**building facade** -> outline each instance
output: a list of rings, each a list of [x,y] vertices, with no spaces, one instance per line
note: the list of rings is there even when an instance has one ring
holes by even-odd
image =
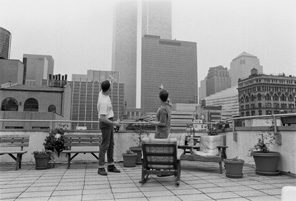
[[[218,67],[213,67],[209,68],[206,80],[206,96],[209,96],[216,93],[231,87],[231,79],[227,70],[228,69],[222,66],[216,66]]]
[[[113,30],[112,59],[112,71],[117,71],[120,75],[120,82],[125,85],[125,100],[128,108],[136,108],[137,104],[137,82],[137,74],[140,69],[142,56],[141,55],[141,47],[142,43],[141,39],[144,34],[156,34],[163,38],[171,38],[172,25],[171,22],[171,2],[167,0],[161,1],[146,1],[130,0],[128,1],[120,1],[116,4],[114,13]]]
[[[271,75],[258,74],[258,72],[256,69],[252,69],[251,75],[248,78],[239,80],[238,85],[239,110],[240,116],[245,116],[266,115],[282,113],[289,113],[296,112],[295,106],[296,86],[296,77],[291,75],[290,76],[280,75],[275,76]]]
[[[24,66],[22,62],[18,60],[4,59],[0,59],[0,85],[6,83],[10,83],[25,84],[25,76],[24,72],[25,72]]]
[[[119,78],[119,73],[112,71],[100,71],[88,70],[86,75],[72,74],[72,81],[69,82],[72,88],[71,111],[71,120],[76,121],[98,121],[98,115],[97,106],[98,96],[101,89],[100,85],[102,81],[106,80],[110,80],[112,84],[111,87],[111,94],[110,96],[114,113],[114,118],[118,119],[123,117],[125,109],[124,94],[124,84],[116,82]],[[72,123],[72,129],[76,129],[78,127],[85,127],[89,130],[98,130],[98,123],[89,123],[82,122],[78,123]]]
[[[43,79],[48,79],[49,75],[49,74],[53,74],[54,68],[54,61],[51,55],[38,55],[28,54],[24,54],[23,56],[23,60],[25,68],[26,80],[26,85],[36,85],[41,86],[43,82]]]
[[[206,96],[206,81],[207,77],[205,77],[205,79],[200,81],[200,85],[198,95],[200,105],[201,104],[201,100],[205,98]]]
[[[206,105],[218,106],[222,106],[221,116],[221,120],[225,120],[233,117],[239,115],[239,111],[238,94],[237,86],[235,86],[221,91],[217,93],[204,98],[206,102]]]
[[[0,101],[1,105],[0,114],[0,119],[13,119],[36,120],[70,120],[70,110],[71,92],[71,88],[68,84],[61,87],[37,86],[21,85],[16,84],[0,88]],[[49,122],[23,122],[20,121],[16,122],[3,122],[0,125],[0,129],[49,129],[51,125]],[[57,126],[56,124],[51,126]]]
[[[237,86],[238,84],[238,80],[239,78],[244,79],[242,78],[247,78],[250,74],[251,69],[255,68],[257,69],[259,74],[262,74],[263,72],[263,68],[260,64],[260,63],[259,59],[255,56],[245,52],[244,52],[240,54],[240,55],[233,59],[231,63],[230,64],[229,74],[231,78],[231,86]]]
[[[11,33],[7,30],[1,27],[0,28],[0,59],[9,59],[10,57],[11,38]]]
[[[156,112],[160,103],[159,96],[159,86],[162,84],[164,88],[168,90],[170,95],[169,96],[173,103],[197,103],[197,51],[195,42],[189,42],[174,40],[159,39],[161,38],[159,36],[145,35],[142,39],[142,64],[141,87],[141,106],[143,113],[150,112]]]

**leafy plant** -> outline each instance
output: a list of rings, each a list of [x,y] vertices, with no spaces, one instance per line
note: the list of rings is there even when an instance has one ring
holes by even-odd
[[[46,137],[45,140],[44,144],[45,150],[50,150],[53,152],[57,152],[58,156],[59,156],[61,152],[65,149],[64,142],[64,133],[67,131],[68,125],[59,125],[59,127],[54,129],[49,132],[49,136]]]
[[[264,152],[269,152],[269,146],[275,144],[275,137],[273,133],[269,132],[268,133],[258,134],[261,136],[258,139],[258,141],[253,147],[249,149],[249,156],[252,156],[255,151]]]

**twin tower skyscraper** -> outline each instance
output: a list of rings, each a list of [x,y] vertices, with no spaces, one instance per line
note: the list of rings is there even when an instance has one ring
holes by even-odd
[[[159,103],[158,96],[159,91],[158,86],[162,83],[170,92],[171,97],[178,102],[188,102],[193,96],[197,96],[197,68],[196,43],[172,40],[172,2],[169,0],[145,0],[141,1],[135,0],[116,1],[114,9],[113,26],[112,63],[112,71],[119,71],[119,82],[124,84],[125,99],[127,108],[135,108],[139,106],[137,100],[141,99],[141,107],[143,112],[155,112]],[[196,87],[189,87],[190,93],[190,98],[186,98],[186,95],[181,93],[171,93],[174,91],[180,91],[175,79],[182,78],[182,73],[188,79],[193,78],[191,85]],[[187,71],[188,75],[183,73],[183,71]]]

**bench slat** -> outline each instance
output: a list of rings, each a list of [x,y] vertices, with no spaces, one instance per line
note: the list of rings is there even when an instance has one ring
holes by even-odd
[[[100,152],[95,150],[87,151],[73,150],[63,150],[63,153],[98,153]]]
[[[101,144],[99,143],[64,143],[65,146],[70,146],[68,147],[75,146],[98,146]]]
[[[9,142],[12,143],[25,142],[29,142],[29,139],[14,138],[0,138],[0,143],[5,143]]]
[[[88,134],[82,134],[84,135],[78,134],[80,135],[76,134],[65,134],[65,137],[80,138],[78,137],[83,138],[100,138],[103,136],[100,134],[92,134],[94,135]]]
[[[28,152],[26,151],[0,151],[0,155],[5,154],[23,154]]]
[[[93,142],[101,142],[101,139],[89,139],[91,138],[87,139],[83,139],[85,138],[79,139],[73,139],[65,138],[65,142],[90,142],[88,143]]]
[[[7,142],[3,143],[1,141],[1,147],[28,147],[29,146],[29,142],[19,143],[11,143]]]
[[[0,135],[0,138],[28,138],[31,136],[29,135]]]

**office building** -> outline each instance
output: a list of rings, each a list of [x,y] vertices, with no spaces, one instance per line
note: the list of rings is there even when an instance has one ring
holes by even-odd
[[[239,78],[243,79],[248,77],[250,74],[251,69],[255,68],[257,69],[259,74],[262,74],[263,72],[263,68],[260,64],[260,63],[259,59],[255,56],[245,52],[244,52],[240,54],[240,55],[233,59],[231,63],[230,64],[229,74],[231,78],[231,86],[235,86],[238,85],[238,80]]]
[[[237,86],[235,86],[230,88],[229,88],[216,93],[204,98],[205,102],[206,100],[206,105],[217,106],[222,106],[221,117],[222,120],[225,120],[233,117],[239,115],[239,111],[238,94]]]
[[[125,84],[125,100],[128,108],[136,108],[137,104],[137,81],[137,72],[140,68],[142,56],[141,55],[141,39],[144,34],[154,34],[158,35],[162,38],[166,38],[171,39],[172,22],[171,11],[171,2],[167,0],[159,1],[152,0],[146,1],[128,0],[130,1],[120,1],[116,3],[114,14],[112,54],[112,71],[117,71],[120,75],[120,83]]]
[[[209,96],[216,93],[231,87],[231,79],[227,70],[228,69],[222,66],[218,66],[216,67],[211,67],[208,71],[207,77],[206,80],[206,96]]]
[[[98,119],[97,102],[99,93],[101,89],[100,87],[100,83],[105,80],[110,80],[112,84],[111,87],[111,94],[110,96],[114,113],[114,119],[118,119],[123,117],[125,109],[124,94],[124,86],[122,83],[118,83],[119,77],[119,73],[112,71],[100,71],[88,70],[86,75],[82,74],[72,74],[72,81],[69,82],[72,88],[71,111],[71,120],[78,121],[96,121],[96,123],[87,123],[83,122],[79,123],[73,123],[71,128],[75,129],[78,127],[84,127],[90,130],[98,130]]]
[[[7,30],[1,27],[0,28],[0,59],[9,59],[10,57],[11,38],[11,33]]]
[[[198,93],[199,102],[201,105],[201,100],[205,98],[206,96],[206,81],[207,77],[205,77],[205,79],[200,81],[199,94]]]
[[[266,115],[282,113],[291,113],[296,112],[295,105],[296,81],[296,77],[291,75],[287,76],[283,74],[281,75],[267,75],[258,73],[257,69],[252,69],[251,74],[248,78],[238,80],[238,88],[239,108],[240,116],[245,116]]]
[[[24,84],[25,82],[25,71],[24,66],[22,62],[18,60],[4,59],[0,59],[0,85],[3,84],[8,83],[13,84],[15,83],[20,84]]]
[[[28,54],[24,54],[23,56],[23,60],[25,68],[26,80],[26,85],[37,85],[41,86],[43,81],[43,79],[48,79],[49,75],[49,74],[53,74],[54,66],[54,61],[51,55],[38,55]]]
[[[170,94],[169,97],[173,103],[197,103],[197,51],[195,42],[190,42],[174,40],[162,39],[158,36],[150,35],[145,35],[142,39],[142,64],[141,87],[141,107],[143,112],[156,112],[160,103],[159,96],[159,86],[162,84],[164,88],[168,90]]]

